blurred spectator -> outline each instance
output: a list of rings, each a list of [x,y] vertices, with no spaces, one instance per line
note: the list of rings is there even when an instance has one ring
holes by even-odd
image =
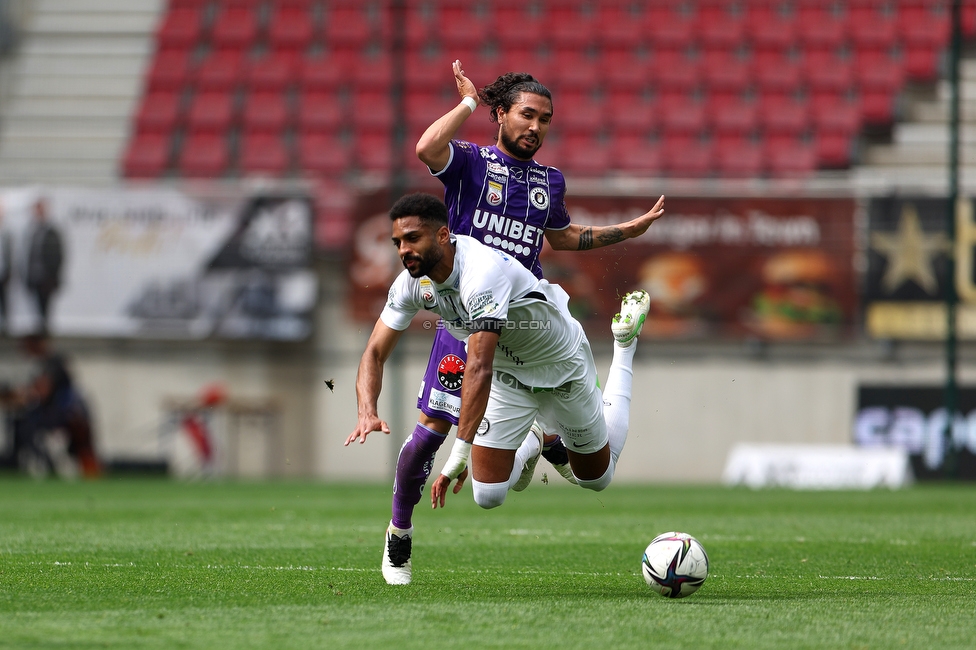
[[[64,356],[50,350],[49,343],[44,335],[34,334],[23,338],[22,350],[36,363],[37,369],[33,377],[23,386],[0,391],[0,399],[11,414],[9,424],[13,430],[13,448],[5,464],[47,473],[52,472],[65,473],[65,469],[54,455],[48,437],[50,433],[61,432],[66,436],[68,460],[74,465],[66,470],[71,473],[79,472],[88,479],[101,475],[101,465],[95,453],[93,432],[88,406],[75,385]]]
[[[4,227],[4,210],[3,203],[0,201],[0,334],[7,332],[7,324],[9,320],[9,316],[7,298],[7,287],[11,276],[12,268],[12,250],[11,235]]]
[[[35,301],[40,321],[38,329],[43,336],[48,333],[49,302],[60,286],[63,249],[61,235],[49,220],[47,201],[43,196],[35,202],[33,221],[28,237],[28,250],[25,283]]]

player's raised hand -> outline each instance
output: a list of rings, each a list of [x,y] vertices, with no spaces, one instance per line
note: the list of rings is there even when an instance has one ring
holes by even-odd
[[[452,65],[458,91],[461,98],[467,97],[471,97],[479,102],[476,86],[464,74],[463,69],[459,60],[455,60]]]
[[[390,434],[390,429],[387,423],[375,415],[360,415],[357,425],[353,432],[349,435],[345,441],[344,446],[347,446],[358,439],[361,444],[365,442],[368,434],[374,431],[381,431],[385,434]]]
[[[640,236],[649,228],[652,223],[664,214],[664,203],[665,197],[662,195],[651,210],[633,220],[628,225],[628,234],[631,238]]]

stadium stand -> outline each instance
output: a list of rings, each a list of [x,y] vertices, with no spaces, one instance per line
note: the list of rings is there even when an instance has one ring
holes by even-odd
[[[407,0],[403,5],[402,38],[396,38],[395,5],[387,0],[167,0],[155,17],[150,0],[136,0],[144,23],[139,29],[150,60],[135,57],[128,66],[141,66],[141,82],[129,91],[129,129],[116,137],[114,164],[123,175],[142,174],[137,148],[148,145],[147,160],[163,161],[165,175],[179,176],[184,168],[182,148],[203,131],[237,144],[258,133],[272,134],[286,151],[284,170],[274,165],[274,174],[320,176],[325,168],[352,177],[364,170],[390,174],[397,145],[377,146],[382,137],[412,138],[452,103],[448,63],[458,57],[479,86],[506,70],[529,71],[553,89],[555,100],[554,134],[561,126],[593,137],[601,146],[592,159],[608,161],[598,166],[574,154],[559,162],[567,173],[588,176],[665,169],[662,173],[714,177],[741,173],[722,161],[739,148],[763,159],[743,167],[771,176],[812,173],[807,161],[813,151],[813,170],[844,170],[863,161],[865,134],[891,133],[910,112],[906,98],[918,84],[938,85],[949,36],[947,2],[914,0],[827,2],[820,0],[774,0],[751,2],[597,3],[580,0],[542,0],[532,3],[501,0],[491,5],[447,0]],[[316,159],[302,141],[314,134],[340,140],[355,153],[345,171]],[[633,142],[666,143],[694,135],[695,149],[684,154],[669,146],[657,157],[632,152]],[[214,165],[217,175],[245,173],[254,167],[241,162],[244,146],[225,147],[226,165]],[[781,165],[784,134],[801,142],[799,164]],[[966,38],[976,37],[976,7],[965,5]],[[0,171],[15,137],[5,125],[6,142],[0,143]],[[168,137],[166,158],[151,134]],[[41,25],[58,23],[53,11],[42,16]],[[50,0],[47,5],[59,8],[66,0]],[[392,101],[395,87],[403,104]]]

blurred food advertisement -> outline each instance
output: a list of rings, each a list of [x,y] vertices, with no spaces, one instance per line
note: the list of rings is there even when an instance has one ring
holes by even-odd
[[[661,339],[756,338],[775,340],[837,339],[852,336],[858,302],[854,269],[854,199],[842,198],[704,198],[666,197],[665,214],[642,236],[624,243],[584,252],[544,250],[542,265],[548,280],[563,286],[571,296],[570,308],[592,336],[605,337],[610,319],[619,309],[620,296],[639,287],[648,291],[653,303],[642,336]],[[350,275],[351,311],[356,319],[368,322],[377,319],[391,281],[402,269],[391,242],[388,203],[372,198],[360,203]],[[611,227],[640,215],[652,207],[658,197],[568,197],[566,201],[574,224]],[[507,234],[499,232],[496,239],[504,240]]]
[[[32,284],[27,280],[39,201],[44,201],[47,221],[60,236],[60,264],[58,284],[50,300],[47,328],[53,335],[193,339],[210,337],[233,339],[299,340],[310,336],[318,285],[312,265],[314,203],[302,193],[247,192],[216,188],[194,191],[158,187],[104,189],[58,188],[28,188],[0,190],[0,233],[6,232],[12,242],[12,276],[6,287],[9,309],[6,329],[12,336],[37,330],[42,322]]]
[[[946,300],[949,287],[949,257],[952,249],[947,231],[948,202],[945,198],[891,196],[871,199],[868,210],[868,254],[864,293],[866,330],[871,337],[891,339],[940,340],[945,338],[947,330]],[[960,338],[976,339],[976,273],[973,261],[976,242],[973,199],[959,199],[955,211],[956,242],[955,253],[956,260],[955,287],[959,301],[957,313],[957,331]]]
[[[853,438],[856,445],[864,447],[897,447],[907,451],[915,478],[920,480],[952,478],[976,480],[976,387],[958,388],[955,413],[948,436],[944,388],[935,386],[859,386],[858,395],[858,409],[854,424]]]

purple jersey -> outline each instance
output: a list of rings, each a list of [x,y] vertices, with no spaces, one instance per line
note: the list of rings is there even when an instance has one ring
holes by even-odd
[[[468,235],[489,246],[506,252],[541,279],[543,275],[539,257],[542,249],[544,234],[547,229],[562,230],[570,225],[570,218],[565,205],[565,178],[557,168],[530,161],[519,161],[504,154],[495,146],[482,147],[467,141],[451,140],[451,158],[444,169],[434,174],[445,186],[445,200],[449,214],[449,228],[453,233]]]

